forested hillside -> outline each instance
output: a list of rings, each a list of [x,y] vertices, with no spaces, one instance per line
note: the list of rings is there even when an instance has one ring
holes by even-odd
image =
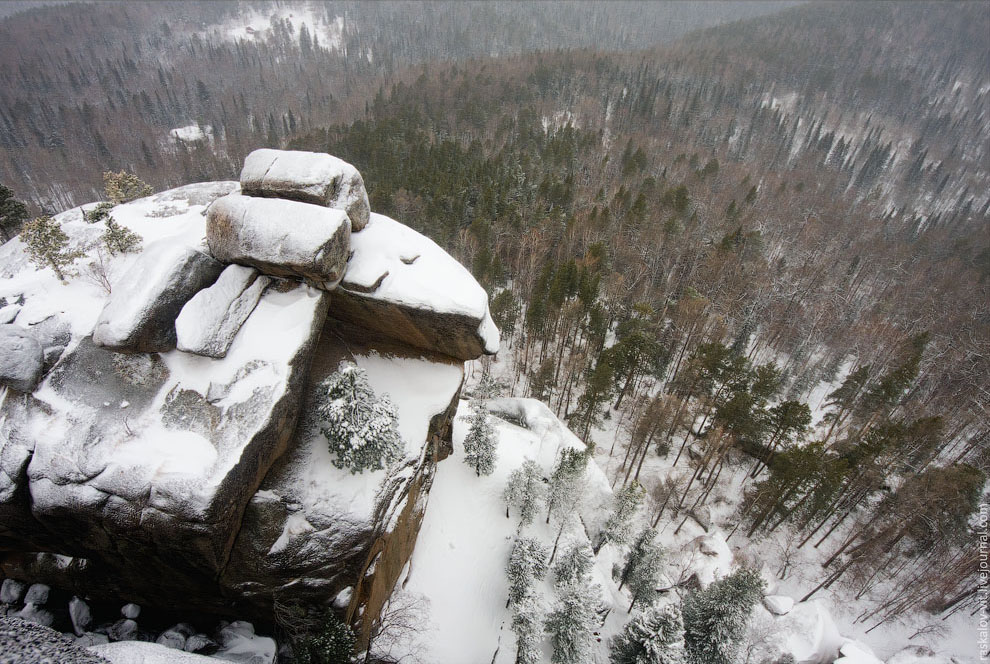
[[[688,30],[778,10],[783,4],[762,0],[750,2],[713,2],[696,5],[625,2],[518,3],[514,2],[345,2],[323,3],[267,2],[174,2],[83,3],[42,7],[7,18],[0,26],[0,182],[53,212],[98,196],[101,170],[128,168],[158,187],[233,176],[251,148],[275,145],[300,131],[361,117],[366,99],[386,79],[414,63],[570,47],[639,49],[683,35]]]

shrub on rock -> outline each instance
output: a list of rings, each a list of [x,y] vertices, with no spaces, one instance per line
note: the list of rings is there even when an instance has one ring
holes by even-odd
[[[334,464],[339,468],[349,468],[353,474],[369,470],[380,470],[399,458],[402,452],[402,443],[396,427],[397,417],[394,406],[387,395],[376,396],[368,381],[364,371],[351,362],[343,362],[337,371],[326,378],[320,385],[320,401],[316,407],[324,423],[320,429],[328,441],[331,452],[335,455]]]

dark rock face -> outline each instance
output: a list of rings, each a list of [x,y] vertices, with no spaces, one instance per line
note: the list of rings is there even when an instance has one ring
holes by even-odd
[[[219,261],[251,266],[268,275],[305,279],[314,285],[327,289],[335,287],[344,273],[349,252],[350,222],[345,212],[290,200],[258,198],[231,194],[214,202],[208,211],[206,235],[211,254]]]
[[[44,365],[44,350],[38,340],[26,330],[16,325],[0,325],[0,384],[21,392],[32,392],[40,380]]]
[[[474,359],[486,353],[484,340],[478,332],[480,321],[473,317],[451,313],[443,313],[370,296],[347,289],[346,282],[334,292],[330,315],[340,321],[373,330],[379,330],[414,347],[441,353],[462,361]]]
[[[149,246],[141,255],[116,286],[94,329],[93,340],[98,345],[113,349],[151,353],[168,351],[176,347],[175,321],[182,308],[191,297],[217,279],[223,266],[202,252],[175,242],[162,241]]]

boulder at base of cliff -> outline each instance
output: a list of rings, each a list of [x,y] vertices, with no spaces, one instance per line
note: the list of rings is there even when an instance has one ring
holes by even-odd
[[[182,308],[193,295],[216,280],[222,269],[222,265],[202,252],[178,242],[164,240],[149,246],[114,285],[110,298],[100,315],[93,333],[93,340],[98,345],[118,350],[149,352],[164,352],[176,347],[175,321]]]
[[[38,340],[26,330],[16,325],[0,325],[0,384],[21,392],[32,392],[40,380],[44,365],[44,351]]]
[[[354,166],[329,154],[300,151],[287,151],[271,149],[258,149],[249,154],[245,160],[240,179],[242,190],[247,195],[290,199],[344,210],[350,218],[353,232],[362,230],[368,222],[370,211],[369,201],[362,176]]]
[[[200,355],[216,358],[224,358],[235,336],[256,306],[263,292],[271,280],[253,268],[237,265],[228,265],[213,285],[200,291],[184,306],[175,323],[178,349]]]
[[[351,238],[352,255],[342,282],[336,292],[330,316],[380,333],[412,346],[441,353],[464,361],[499,351],[499,333],[489,314],[487,293],[475,280],[468,270],[431,240],[393,219],[373,213],[366,228]]]
[[[206,234],[210,251],[217,260],[251,266],[266,274],[277,276],[303,278],[322,288],[333,289],[344,273],[349,251],[350,221],[344,211],[288,200],[249,197],[234,193],[219,199],[211,205],[208,212]]]

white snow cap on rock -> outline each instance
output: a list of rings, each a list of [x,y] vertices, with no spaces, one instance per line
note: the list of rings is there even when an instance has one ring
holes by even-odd
[[[184,351],[215,358],[221,358],[225,356],[237,333],[256,306],[264,290],[270,282],[269,277],[261,276],[255,268],[232,264],[227,266],[213,285],[199,292],[184,306],[175,323],[178,349]]]
[[[216,664],[217,660],[212,658],[176,650],[159,644],[139,641],[126,641],[120,642],[94,645],[87,648],[92,652],[105,658],[114,664]]]
[[[794,605],[794,601],[791,597],[780,595],[769,595],[763,598],[763,606],[771,613],[775,615],[785,615],[791,611]]]
[[[354,166],[330,154],[299,151],[287,151],[271,149],[258,149],[247,155],[240,177],[242,191],[249,195],[292,199],[338,209],[344,210],[350,219],[353,231],[361,231],[368,221],[370,208],[367,194],[362,177]]]

